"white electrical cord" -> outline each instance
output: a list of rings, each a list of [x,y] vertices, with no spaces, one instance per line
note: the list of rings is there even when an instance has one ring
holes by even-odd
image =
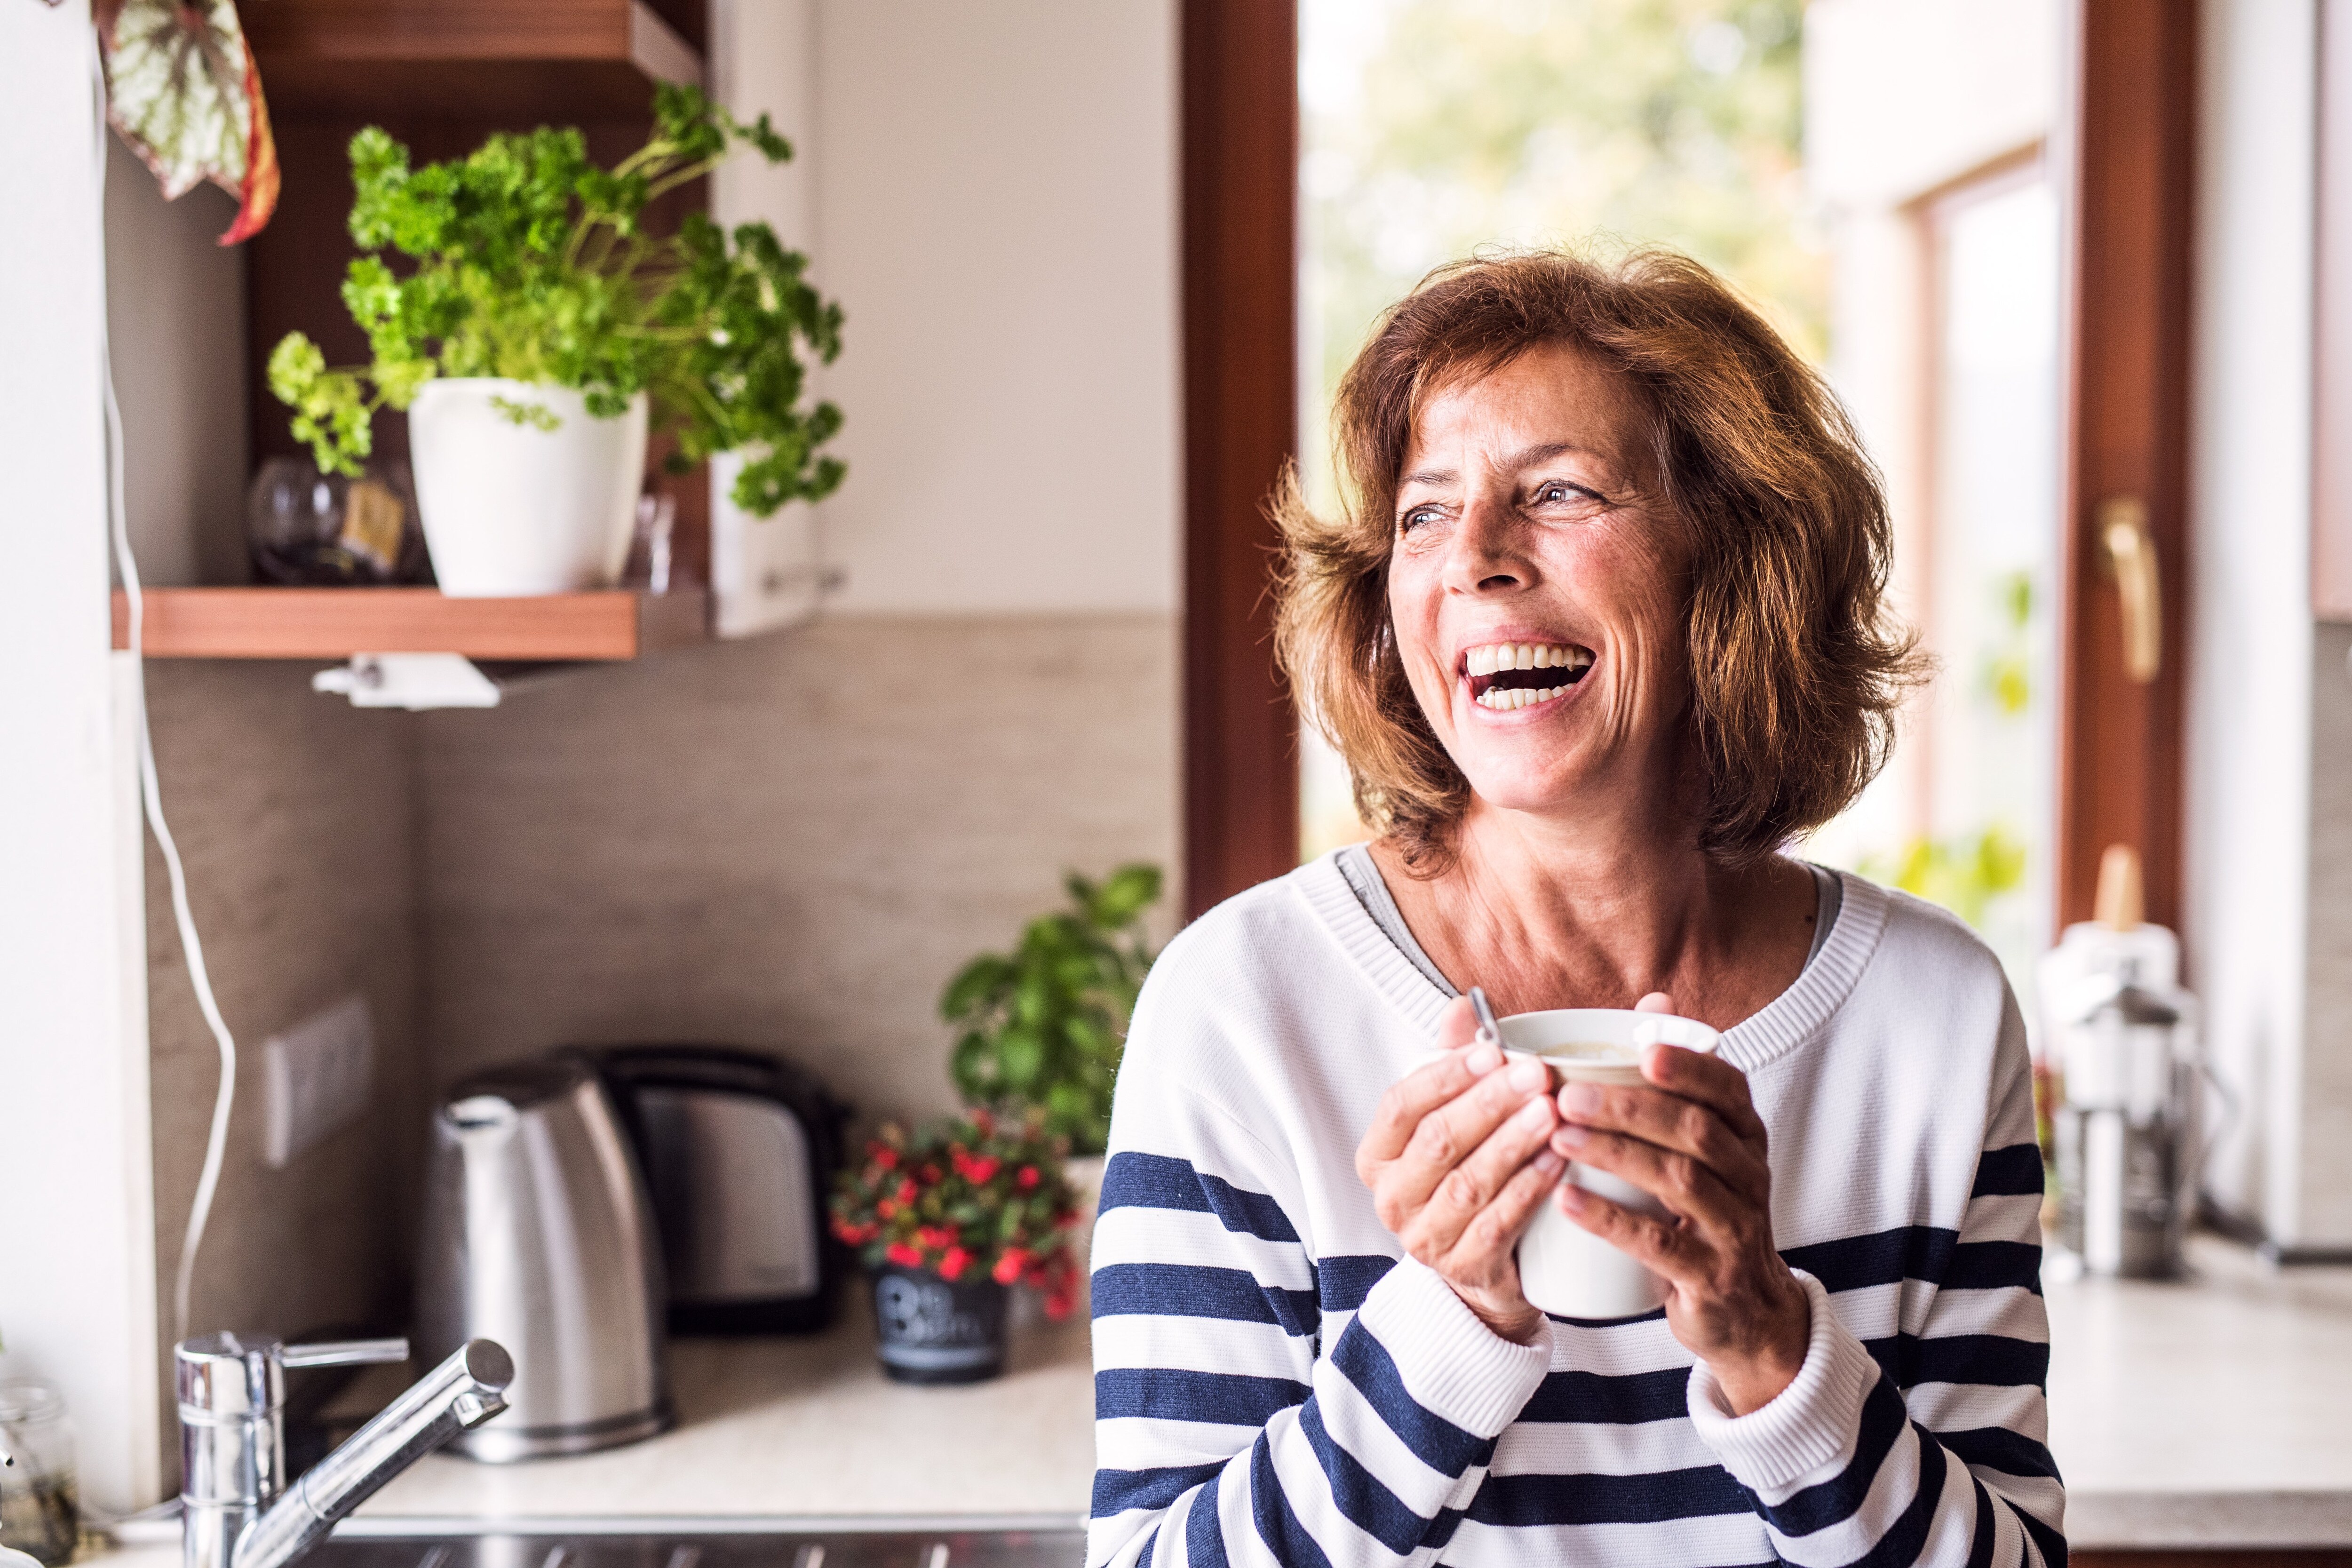
[[[219,1083],[204,1160],[188,1218],[174,1282],[174,1340],[188,1338],[193,1275],[222,1168],[235,1097],[236,1052],[234,1039],[218,1008],[190,907],[183,862],[164,816],[145,702],[143,660],[143,595],[127,528],[122,425],[112,376],[106,316],[103,244],[99,254],[100,371],[108,447],[108,504],[110,538],[128,605],[127,649],[131,657],[141,790],[146,822],[157,843],[167,869],[173,914],[194,993],[220,1053]],[[96,138],[94,144],[101,228],[108,149],[107,87],[95,26],[89,32]]]

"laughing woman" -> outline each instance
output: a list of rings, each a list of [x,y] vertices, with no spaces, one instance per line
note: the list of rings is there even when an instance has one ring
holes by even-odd
[[[1719,279],[1681,258],[1646,253],[1611,268],[1543,253],[1462,264],[1437,273],[1386,317],[1341,385],[1336,421],[1349,502],[1336,521],[1288,503],[1281,645],[1289,671],[1349,765],[1375,837],[1223,904],[1170,945],[1139,1004],[1119,1084],[1092,1264],[1098,1448],[1089,1563],[1370,1568],[1397,1564],[2063,1564],[2063,1489],[2044,1445],[2045,1312],[2038,1289],[2040,1173],[2021,1019],[1993,957],[1960,923],[1933,908],[1782,853],[1851,802],[1882,763],[1914,659],[1882,609],[1889,533],[1876,476],[1823,384]],[[1640,1088],[1548,1091],[1540,1070],[1475,1044],[1465,992],[1476,984],[1507,1013],[1573,1006],[1671,1008],[1725,1030],[1718,1058],[1652,1047]],[[1513,1243],[1543,1203],[1644,1262],[1667,1282],[1664,1311],[1616,1322],[1547,1319],[1520,1292]],[[1568,1158],[1612,1172],[1660,1199],[1670,1217],[1646,1217],[1560,1184]]]

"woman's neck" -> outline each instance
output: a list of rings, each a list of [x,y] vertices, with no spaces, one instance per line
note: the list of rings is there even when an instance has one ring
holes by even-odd
[[[1666,992],[1680,1013],[1725,1028],[1758,1012],[1795,980],[1811,949],[1816,900],[1812,879],[1803,868],[1779,857],[1743,869],[1727,868],[1701,853],[1691,824],[1650,821],[1612,814],[1573,819],[1496,808],[1475,800],[1457,830],[1454,863],[1434,878],[1416,878],[1405,868],[1400,846],[1383,839],[1372,852],[1411,930],[1440,970],[1461,989],[1478,984],[1505,1013],[1569,1006],[1629,1007],[1649,991]]]

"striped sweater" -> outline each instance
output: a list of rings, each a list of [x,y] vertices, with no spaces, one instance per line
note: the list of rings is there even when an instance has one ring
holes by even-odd
[[[1117,1096],[1091,1269],[1098,1457],[1087,1552],[1089,1568],[1377,1568],[1444,1564],[2063,1564],[2063,1489],[2045,1444],[2046,1319],[2038,1284],[2041,1173],[2021,1019],[1995,960],[1960,923],[1934,908],[1850,876],[1829,939],[1789,991],[1726,1035],[1721,1054],[1744,1070],[1770,1135],[1775,1237],[1813,1306],[1808,1355],[1794,1383],[1769,1405],[1738,1417],[1659,1314],[1609,1323],[1557,1320],[1528,1347],[1496,1338],[1381,1226],[1352,1164],[1381,1092],[1430,1045],[1445,999],[1370,918],[1328,858],[1228,901],[1179,935],[1155,966],[1135,1016]]]

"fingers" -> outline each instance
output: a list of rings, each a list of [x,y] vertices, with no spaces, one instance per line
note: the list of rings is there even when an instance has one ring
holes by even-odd
[[[1538,1093],[1527,1099],[1461,1162],[1439,1173],[1408,1227],[1410,1244],[1451,1252],[1530,1163],[1551,1154],[1545,1145],[1558,1121],[1550,1098]],[[1551,1155],[1555,1176],[1565,1162]]]
[[[1750,1190],[1737,1186],[1696,1158],[1625,1135],[1569,1125],[1553,1135],[1550,1148],[1582,1165],[1614,1174],[1657,1199],[1671,1213],[1718,1236],[1737,1232],[1767,1198],[1768,1185]]]
[[[1706,1104],[1717,1110],[1739,1138],[1760,1142],[1764,1137],[1764,1126],[1755,1111],[1746,1075],[1737,1068],[1713,1055],[1660,1044],[1644,1052],[1642,1067],[1644,1079],[1668,1092]]]
[[[1359,1175],[1370,1182],[1370,1168],[1399,1158],[1423,1119],[1440,1106],[1457,1099],[1502,1064],[1502,1053],[1489,1045],[1466,1049],[1449,1049],[1443,1058],[1407,1075],[1385,1093],[1360,1148],[1358,1159]],[[1441,1039],[1451,1018],[1441,1022]]]
[[[1643,1074],[1654,1083],[1717,1107],[1743,1137],[1762,1133],[1760,1121],[1755,1118],[1744,1075],[1711,1056],[1658,1046],[1644,1055]],[[1675,1010],[1670,994],[1653,991],[1637,1000],[1633,1010],[1642,1013],[1673,1014]],[[1699,1071],[1697,1076],[1685,1081],[1680,1075],[1687,1070],[1696,1071],[1693,1063],[1706,1062],[1715,1071]]]
[[[1567,1182],[1556,1188],[1555,1200],[1561,1211],[1577,1225],[1634,1258],[1651,1270],[1678,1284],[1688,1284],[1694,1272],[1689,1255],[1690,1246],[1686,1234],[1672,1222],[1635,1211]]]
[[[1531,1155],[1558,1121],[1548,1092],[1549,1073],[1540,1062],[1522,1059],[1484,1076],[1468,1091],[1423,1115],[1400,1155],[1381,1176],[1379,1195],[1409,1210],[1418,1208],[1511,1118],[1524,1112],[1539,1131],[1523,1159]],[[1540,1112],[1524,1110],[1531,1100],[1540,1106]],[[1492,1185],[1498,1187],[1507,1172],[1495,1175]],[[1483,1047],[1473,1047],[1466,1055],[1475,1056]]]
[[[1438,1044],[1442,1048],[1452,1049],[1469,1044],[1475,1036],[1478,1026],[1474,1007],[1467,995],[1455,998],[1444,1011],[1438,1024]]]
[[[1490,1202],[1464,1226],[1450,1249],[1449,1263],[1475,1276],[1488,1274],[1510,1252],[1565,1172],[1566,1161],[1546,1149],[1513,1173]]]
[[[1557,1102],[1564,1122],[1596,1132],[1622,1134],[1696,1162],[1715,1172],[1732,1187],[1759,1200],[1769,1188],[1769,1168],[1760,1134],[1753,1141],[1740,1137],[1726,1117],[1712,1105],[1652,1087],[1613,1087],[1578,1082],[1562,1088]],[[1578,1160],[1588,1157],[1569,1141],[1566,1128],[1554,1140],[1554,1147]]]

